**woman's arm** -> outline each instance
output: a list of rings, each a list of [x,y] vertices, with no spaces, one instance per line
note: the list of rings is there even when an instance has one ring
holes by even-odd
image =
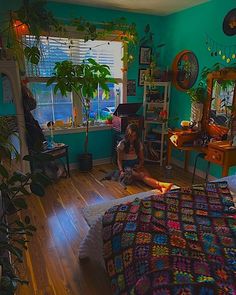
[[[140,168],[144,166],[144,152],[142,148],[141,147],[138,155],[139,163],[137,168]]]
[[[122,171],[123,173],[122,159],[123,161],[123,151],[121,151],[118,147],[117,152],[117,162],[118,168],[121,174]]]

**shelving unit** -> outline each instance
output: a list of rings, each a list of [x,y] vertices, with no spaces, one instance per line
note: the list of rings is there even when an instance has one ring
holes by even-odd
[[[145,82],[144,85],[143,108],[144,126],[143,138],[145,161],[157,163],[162,166],[165,159],[167,147],[166,138],[168,131],[169,104],[170,98],[170,94],[171,82]]]

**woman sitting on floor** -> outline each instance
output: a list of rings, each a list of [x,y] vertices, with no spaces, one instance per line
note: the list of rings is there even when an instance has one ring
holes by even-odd
[[[127,168],[132,169],[132,174],[134,178],[142,181],[153,188],[157,189],[164,193],[170,189],[173,184],[171,183],[160,182],[150,176],[149,172],[144,168],[144,158],[143,145],[139,139],[138,132],[138,128],[135,124],[131,124],[127,126],[124,139],[120,141],[117,147],[117,162],[120,173],[120,177],[123,177]]]

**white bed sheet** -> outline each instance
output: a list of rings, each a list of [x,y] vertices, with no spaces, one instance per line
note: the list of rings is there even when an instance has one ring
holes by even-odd
[[[101,266],[105,268],[103,256],[103,248],[102,225],[102,217],[105,212],[110,208],[116,205],[132,201],[138,198],[142,199],[146,197],[150,196],[159,191],[156,190],[151,190],[146,192],[142,192],[138,194],[128,196],[120,199],[116,199],[112,201],[102,203],[89,206],[83,209],[83,213],[86,220],[90,228],[86,236],[82,242],[79,249],[79,259],[89,258],[90,259],[98,262]],[[236,175],[230,176],[215,180],[213,181],[228,181],[228,186],[232,193],[236,195]],[[178,188],[176,185],[173,189]]]
[[[90,228],[86,236],[82,242],[79,249],[79,259],[83,259],[88,258],[92,260],[97,261],[101,266],[105,268],[103,256],[103,248],[102,225],[102,218],[104,213],[110,208],[116,205],[123,203],[130,202],[138,198],[142,199],[146,197],[150,196],[158,192],[158,190],[150,190],[150,191],[138,193],[139,194],[130,195],[126,197],[118,199],[115,199],[111,201],[93,205],[88,206],[83,209],[83,214]]]

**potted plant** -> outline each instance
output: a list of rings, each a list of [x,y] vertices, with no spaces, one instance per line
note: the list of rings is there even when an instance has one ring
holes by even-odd
[[[0,294],[14,295],[18,285],[28,283],[28,282],[20,279],[17,274],[15,265],[23,262],[23,254],[25,249],[27,249],[28,237],[32,236],[36,229],[31,223],[29,216],[25,216],[23,220],[19,213],[20,210],[27,209],[26,195],[33,193],[39,196],[43,196],[44,192],[44,186],[50,183],[49,178],[38,172],[33,174],[29,173],[24,174],[18,171],[16,172],[11,172],[11,163],[13,154],[17,160],[18,156],[17,150],[11,142],[11,135],[15,134],[12,130],[9,123],[4,117],[0,117],[0,205]],[[25,160],[30,160],[31,156],[25,156]],[[8,222],[9,215],[11,215],[11,222]]]
[[[58,90],[64,95],[73,91],[78,95],[82,104],[85,114],[85,121],[86,129],[84,147],[84,153],[79,156],[79,166],[81,171],[90,171],[92,168],[92,154],[88,152],[88,142],[89,122],[90,104],[91,100],[95,98],[98,90],[98,86],[103,90],[106,98],[108,98],[109,90],[107,83],[116,83],[115,79],[111,77],[109,66],[98,64],[95,60],[90,58],[91,59],[86,60],[81,64],[74,64],[70,61],[65,61],[56,63],[53,76],[48,81],[47,85],[56,84],[54,90],[55,94]]]
[[[191,102],[191,116],[190,120],[194,125],[196,130],[201,128],[200,123],[202,119],[203,113],[203,105],[206,95],[206,89],[204,86],[203,82],[200,82],[198,86],[194,88],[189,88],[191,89],[187,90],[187,94],[189,95]]]

